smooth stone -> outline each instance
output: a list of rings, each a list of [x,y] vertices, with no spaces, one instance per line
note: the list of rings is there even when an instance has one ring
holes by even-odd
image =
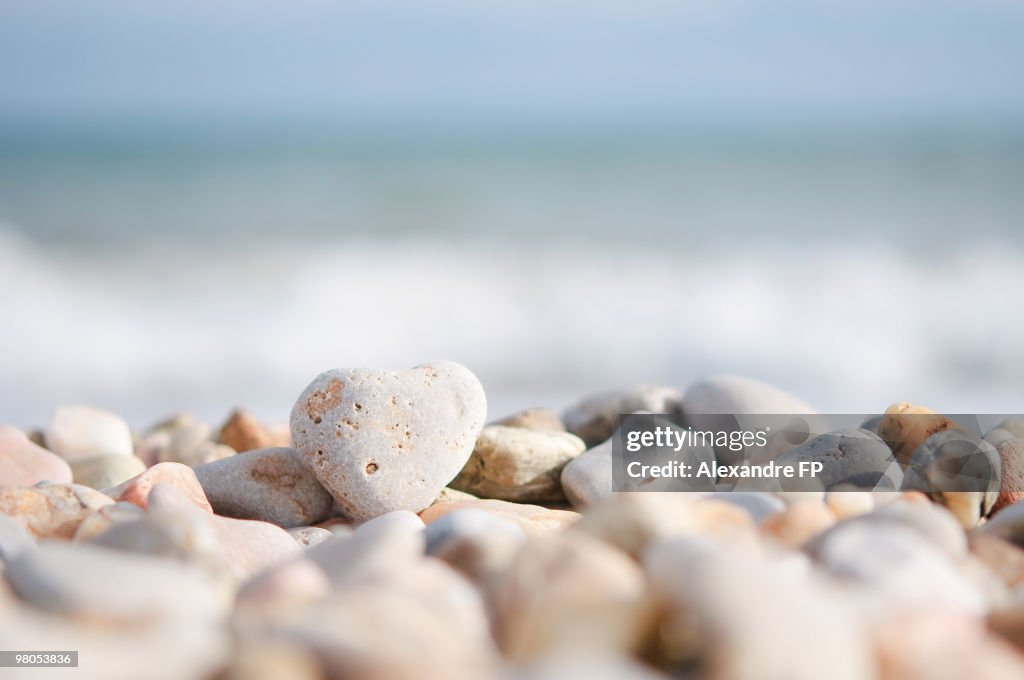
[[[997,512],[1003,508],[1024,499],[1024,438],[1011,437],[998,443],[997,448],[1001,463],[1000,470],[1000,490],[996,502],[992,508],[992,513]]]
[[[259,639],[241,642],[223,673],[216,676],[217,680],[324,680],[320,663],[313,652],[296,643],[279,640]]]
[[[998,536],[1024,547],[1024,502],[1018,502],[1005,507],[996,513],[983,524],[973,530],[975,532],[991,534]]]
[[[703,498],[716,500],[735,505],[746,510],[753,520],[759,523],[768,517],[782,511],[786,508],[786,502],[775,494],[764,492],[720,491],[707,494]]]
[[[765,383],[745,377],[724,375],[713,377],[690,386],[683,396],[682,409],[689,422],[692,415],[739,414],[792,415],[817,413],[809,405],[791,394]]]
[[[1003,442],[1014,439],[1024,439],[1024,417],[1017,416],[1009,418],[1001,422],[994,427],[985,435],[984,439],[997,448]]]
[[[77,542],[90,541],[104,532],[116,523],[138,519],[144,514],[143,510],[134,504],[122,502],[118,502],[102,506],[94,510],[85,517],[79,525],[73,536],[73,540]]]
[[[438,495],[433,504],[451,502],[461,502],[473,500],[478,500],[478,497],[466,492],[453,489],[449,487],[445,487]]]
[[[24,552],[36,549],[36,543],[33,539],[18,522],[0,513],[0,575],[2,575],[2,565],[13,559]]]
[[[221,427],[218,438],[220,443],[228,446],[235,451],[240,453],[258,449],[285,447],[289,447],[291,442],[283,441],[274,432],[251,413],[243,409],[235,409]]]
[[[397,510],[419,511],[431,505],[441,490],[458,474],[468,460],[486,417],[486,400],[482,386],[472,372],[455,362],[428,363],[409,370],[364,369],[335,369],[321,374],[305,389],[292,410],[291,424],[293,444],[348,518],[359,521]]]
[[[541,407],[533,407],[515,413],[498,420],[491,424],[537,431],[564,432],[565,426],[560,417],[556,412],[550,409]]]
[[[613,495],[614,491],[613,472],[613,444],[611,438],[603,443],[585,451],[566,464],[562,471],[561,480],[564,493],[574,508],[583,509]]]
[[[180,508],[173,502],[162,505],[158,501],[140,516],[121,520],[113,523],[89,541],[96,545],[126,552],[172,559],[199,567],[215,576],[229,576],[229,570],[218,542],[218,536],[207,514],[193,507]]]
[[[836,523],[836,517],[826,505],[820,502],[810,501],[789,505],[783,510],[765,519],[761,524],[761,529],[764,534],[771,537],[782,545],[791,548],[798,548]]]
[[[838,487],[872,490],[899,490],[903,482],[903,472],[889,448],[881,438],[867,430],[856,428],[846,428],[817,436],[779,456],[776,460],[778,465],[797,465],[801,462],[821,462],[825,467],[815,479],[826,491]]]
[[[33,442],[19,429],[4,425],[0,427],[0,486],[30,487],[41,481],[49,481],[59,483],[70,483],[72,479],[71,469],[65,460]]]
[[[439,562],[424,560],[377,576],[371,587],[358,586],[347,588],[300,610],[279,612],[266,636],[300,643],[315,653],[329,678],[436,678],[440,680],[461,680],[465,678],[496,678],[498,658],[489,634],[487,617],[480,596],[467,581]]]
[[[826,494],[825,502],[838,519],[845,519],[865,514],[872,511],[875,507],[875,500],[873,492],[852,490],[841,486]]]
[[[70,539],[86,516],[99,507],[114,503],[109,497],[88,487],[74,484],[47,484],[30,488],[14,487],[0,488],[0,514],[6,515],[16,522],[35,538],[57,538]]]
[[[990,513],[999,496],[1001,460],[998,453],[991,445],[972,434],[956,428],[941,430],[927,437],[911,454],[905,472],[903,489],[921,491],[950,510],[965,529],[969,529]]]
[[[740,506],[719,500],[706,500],[697,494],[649,493],[623,493],[594,505],[570,528],[570,532],[581,532],[618,548],[639,559],[649,544],[681,535],[698,535],[722,541],[754,542],[758,540],[757,530],[749,514]]]
[[[396,570],[408,569],[422,561],[425,550],[425,535],[423,522],[407,511],[397,511],[383,515],[360,526],[349,536],[336,536],[308,549],[305,556],[322,567],[335,588],[345,587],[377,578]]]
[[[1002,581],[1010,588],[1024,584],[1024,549],[995,535],[972,532],[968,537],[968,541],[970,552],[999,576]]]
[[[168,512],[191,513],[196,521],[206,521],[212,525],[221,557],[234,577],[241,581],[274,564],[302,554],[302,549],[288,533],[276,525],[261,521],[237,519],[208,514],[198,507],[177,487],[162,484],[154,487],[149,497],[153,512]]]
[[[452,567],[475,582],[480,583],[498,573],[511,562],[526,539],[526,535],[519,524],[505,517],[483,510],[468,508],[447,513],[426,528],[426,553],[444,561]]]
[[[816,416],[816,411],[805,402],[778,388],[750,378],[726,375],[714,377],[692,385],[685,392],[682,403],[686,424],[695,430],[734,431],[739,428],[751,431],[771,427],[773,432],[767,436],[767,446],[747,450],[747,456],[752,462],[763,463],[806,441],[810,433],[823,431],[824,426]],[[718,447],[716,451],[720,464],[737,464],[744,458],[744,452]],[[802,437],[794,436],[803,430]],[[743,416],[741,422],[734,416]]]
[[[648,636],[654,621],[652,604],[647,598],[643,571],[625,553],[577,531],[556,536],[534,537],[524,544],[507,568],[495,577],[488,590],[495,618],[495,636],[505,656],[514,660],[531,660],[552,654],[573,651],[584,653],[631,653],[638,650]]]
[[[170,431],[170,438],[166,446],[158,452],[158,461],[164,463],[177,463],[192,467],[227,458],[235,454],[235,450],[228,446],[212,441],[212,430],[208,424],[194,421],[182,425]]]
[[[837,578],[856,587],[865,605],[875,607],[882,612],[893,612],[911,605],[929,606],[978,615],[983,614],[987,608],[986,595],[960,572],[950,558],[920,533],[910,527],[895,521],[888,524],[868,521],[859,518],[841,523],[820,535],[805,546],[806,552]]]
[[[605,654],[589,655],[567,654],[549,658],[544,658],[538,661],[520,666],[509,676],[509,680],[564,680],[568,678],[586,678],[586,680],[664,680],[668,677],[628,657]]]
[[[561,472],[566,464],[584,451],[585,445],[581,439],[566,432],[546,432],[496,425],[484,427],[478,437],[472,454],[460,473],[448,484],[453,488],[480,497],[522,502],[565,502],[566,498],[561,485]]]
[[[134,555],[85,544],[45,542],[35,551],[21,554],[6,566],[5,577],[22,600],[38,608],[70,617],[121,623],[140,623],[155,619],[217,620],[226,612],[227,598],[203,573],[169,561],[140,555]]]
[[[309,602],[317,600],[327,595],[331,590],[330,582],[321,567],[309,559],[299,558],[277,564],[257,574],[244,583],[239,590],[237,597],[237,606],[262,608],[268,606]]]
[[[114,413],[87,406],[64,406],[56,409],[45,431],[45,439],[48,449],[68,461],[107,455],[133,455],[134,449],[131,432],[126,422]]]
[[[959,560],[967,554],[967,541],[964,531],[955,517],[944,507],[926,500],[922,502],[903,499],[879,507],[874,511],[855,518],[856,521],[886,523],[896,521],[916,531],[933,545],[955,561]]]
[[[682,396],[679,390],[670,387],[651,385],[639,385],[632,387],[602,392],[590,395],[565,410],[562,417],[566,430],[580,437],[588,447],[593,447],[610,439],[617,425],[620,415],[638,412],[646,412],[656,414],[679,415]]]
[[[156,464],[140,474],[115,487],[103,491],[116,500],[132,503],[146,510],[150,492],[156,485],[170,485],[177,488],[198,507],[212,514],[213,510],[193,469],[181,463],[167,462]]]
[[[905,402],[896,402],[886,410],[878,427],[878,434],[889,446],[899,462],[905,465],[909,464],[911,456],[924,441],[934,434],[948,430],[963,430],[960,426],[951,420],[927,407],[915,405]]]
[[[683,536],[655,543],[646,551],[643,562],[652,592],[663,612],[658,628],[656,651],[668,667],[700,667],[701,677],[713,680],[754,680],[762,678],[785,678],[789,680],[818,680],[824,676],[837,680],[868,680],[877,677],[867,640],[855,621],[854,614],[811,573],[750,547],[712,543],[698,536]],[[812,631],[813,643],[808,644],[807,632]]]
[[[253,450],[192,468],[215,514],[237,518],[265,521],[286,528],[308,525],[323,520],[330,514],[334,499],[321,485],[294,449],[288,448],[271,448]]]
[[[74,619],[25,605],[5,611],[0,608],[0,647],[9,650],[76,650],[79,654],[78,668],[31,668],[22,673],[11,668],[5,677],[56,680],[72,677],[85,679],[126,680],[141,678],[148,680],[178,680],[215,677],[227,661],[231,645],[227,630],[216,621],[201,621],[179,617],[167,620],[115,622]]]
[[[462,509],[473,508],[488,511],[516,522],[528,536],[558,531],[568,526],[579,519],[580,515],[572,511],[552,509],[530,504],[523,504],[491,499],[480,499],[472,501],[435,504],[420,513],[420,517],[428,526],[450,512]]]
[[[937,613],[932,608],[922,607],[882,622],[871,630],[874,638],[880,677],[887,679],[922,678],[945,680],[958,680],[966,678],[983,678],[987,680],[1011,680],[1024,677],[1024,657],[1008,643],[986,630],[983,620],[976,617],[949,613]]]
[[[92,458],[78,459],[71,461],[71,469],[73,474],[74,482],[96,489],[102,489],[115,486],[145,471],[147,467],[143,461],[134,455],[109,455]]]
[[[319,527],[311,526],[303,526],[287,529],[288,534],[303,548],[307,549],[333,537],[334,535],[330,530]]]

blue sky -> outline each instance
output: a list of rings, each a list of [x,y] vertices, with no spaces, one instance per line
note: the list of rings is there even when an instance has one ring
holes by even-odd
[[[125,120],[324,121],[387,123],[535,122],[568,125],[609,120],[665,123],[724,120],[745,122],[867,121],[1024,121],[1024,4],[992,0],[911,2],[744,2],[536,2],[529,0],[512,3],[355,1],[351,2],[154,2],[60,3],[47,0],[5,0],[0,7],[0,120],[113,121]]]

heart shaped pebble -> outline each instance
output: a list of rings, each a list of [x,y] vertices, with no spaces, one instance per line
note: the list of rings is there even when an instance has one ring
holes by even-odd
[[[319,375],[303,392],[292,410],[290,422],[293,446],[348,517],[359,522],[396,510],[420,511],[431,504],[448,482],[458,474],[470,456],[486,418],[486,398],[480,382],[470,370],[454,362],[441,361],[424,364],[408,370],[358,368],[330,370]]]

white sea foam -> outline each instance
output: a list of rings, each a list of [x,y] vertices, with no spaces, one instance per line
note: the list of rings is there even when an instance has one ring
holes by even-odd
[[[248,405],[270,420],[284,421],[296,395],[320,370],[344,365],[409,365],[435,358],[453,358],[473,368],[489,392],[492,416],[529,405],[561,406],[589,390],[650,380],[680,386],[721,371],[749,375],[791,390],[827,412],[871,412],[898,400],[913,400],[952,412],[1022,412],[1024,403],[1024,321],[1017,298],[1024,289],[1020,249],[989,247],[912,258],[873,244],[688,252],[686,247],[600,249],[553,243],[536,252],[501,241],[474,244],[356,241],[330,244],[257,245],[236,250],[192,251],[183,248],[79,253],[47,250],[0,231],[0,377],[0,421],[29,425],[43,423],[54,404],[85,401],[116,409],[138,425],[183,408],[216,421],[233,405]]]

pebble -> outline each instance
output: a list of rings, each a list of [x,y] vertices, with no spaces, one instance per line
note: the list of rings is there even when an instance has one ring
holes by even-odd
[[[134,455],[109,455],[74,460],[70,463],[74,482],[96,489],[102,489],[115,486],[145,471],[147,467],[143,461]]]
[[[920,490],[950,510],[965,529],[969,529],[990,513],[998,498],[1000,486],[999,472],[1001,465],[999,454],[992,446],[975,435],[955,428],[938,431],[924,439],[909,457],[904,479],[904,490]]]
[[[181,463],[167,462],[157,464],[117,486],[104,490],[107,495],[117,500],[132,503],[146,510],[150,491],[159,484],[174,486],[198,507],[212,514],[213,510],[193,469]]]
[[[886,443],[877,435],[861,428],[845,428],[817,436],[779,456],[775,461],[780,465],[795,465],[802,461],[823,463],[825,467],[816,479],[826,491],[838,487],[872,490],[900,490],[903,480],[903,472]]]
[[[831,573],[848,583],[856,586],[866,605],[880,612],[889,612],[910,606],[930,606],[979,615],[987,609],[985,594],[958,571],[953,561],[918,531],[900,522],[871,522],[860,518],[841,523],[820,535],[805,546],[806,551]]]
[[[45,439],[47,448],[68,461],[106,455],[133,455],[134,447],[131,432],[126,422],[115,414],[88,406],[64,406],[56,409],[45,430]]]
[[[517,412],[494,422],[493,424],[538,431],[557,432],[565,432],[565,426],[560,417],[556,412],[548,408],[534,407]]]
[[[450,484],[452,488],[480,497],[522,502],[565,502],[566,497],[562,489],[561,474],[565,465],[585,450],[585,444],[577,436],[564,432],[537,431],[498,425],[484,427],[478,437],[473,452],[465,466]]]
[[[229,457],[235,454],[235,450],[228,446],[211,441],[212,433],[210,426],[205,423],[189,421],[170,430],[170,438],[166,446],[158,452],[158,461],[164,463],[178,463],[191,467],[200,465]]]
[[[1024,657],[1004,640],[988,631],[983,621],[975,617],[952,613],[937,613],[929,608],[923,607],[883,622],[872,630],[882,679],[924,678],[943,680],[959,680],[965,678],[983,678],[987,680],[1013,680],[1024,676]]]
[[[2,566],[20,554],[36,548],[36,543],[20,524],[6,515],[0,514],[0,575],[2,575]]]
[[[453,362],[432,362],[409,370],[337,369],[320,374],[303,392],[292,411],[291,425],[293,444],[347,517],[359,522],[395,510],[419,511],[429,506],[467,462],[486,417],[486,400],[482,386],[470,370]]]
[[[816,412],[813,408],[793,395],[765,383],[748,378],[728,375],[714,377],[690,386],[685,392],[682,403],[686,424],[696,430],[735,430],[741,426],[733,416],[723,420],[722,415],[744,415],[742,428],[752,430],[770,428],[773,433],[768,435],[767,446],[757,448],[749,452],[751,462],[761,464],[804,442],[809,432],[825,430],[823,424],[813,417]],[[736,464],[740,462],[745,452],[718,447],[716,451],[720,464]],[[802,438],[793,435],[801,430],[805,432]]]
[[[285,528],[302,526],[321,521],[330,514],[334,499],[321,485],[296,451],[290,448],[268,448],[254,450],[195,467],[194,472],[214,512],[218,515],[269,522]]]
[[[813,414],[817,412],[807,404],[793,395],[760,381],[738,376],[717,376],[693,385],[686,390],[682,402],[682,409],[689,423],[691,415],[712,414],[774,414],[778,415]]]
[[[838,519],[846,519],[871,512],[875,507],[875,498],[874,493],[866,491],[854,491],[841,486],[825,495],[825,502]]]
[[[1003,440],[996,445],[1000,460],[1000,490],[996,502],[992,508],[992,512],[997,512],[1003,508],[1024,499],[1024,438],[1013,437]]]
[[[238,592],[237,600],[240,605],[248,608],[310,602],[326,596],[330,591],[330,582],[321,567],[309,559],[299,558],[279,563],[257,574],[244,583]]]
[[[216,620],[226,612],[227,598],[203,573],[162,559],[125,553],[91,545],[47,542],[40,545],[38,550],[21,554],[8,564],[5,573],[7,581],[22,600],[38,608],[65,616],[86,620],[119,623],[142,623],[156,619],[181,619],[200,622]]]
[[[314,653],[322,664],[325,675],[332,678],[374,678],[381,679],[428,678],[441,680],[488,679],[497,677],[497,657],[488,633],[488,620],[479,595],[467,582],[441,563],[425,561],[380,575],[372,587],[347,588],[298,611],[280,614],[265,635],[277,639],[297,642]]]
[[[996,573],[1007,586],[1013,587],[1024,584],[1024,549],[1010,542],[992,534],[972,533],[968,538],[970,553],[979,559]]]
[[[307,557],[322,567],[333,585],[338,588],[361,583],[396,570],[407,569],[421,561],[425,550],[424,524],[417,516],[406,511],[395,511],[381,516],[360,526],[349,536],[336,536],[322,542],[306,551]]]
[[[483,510],[468,508],[447,513],[427,526],[425,534],[427,554],[441,559],[458,571],[479,584],[492,577],[508,565],[527,538],[519,524],[505,517]]]
[[[580,515],[572,511],[551,509],[536,505],[515,503],[491,499],[481,499],[476,501],[457,502],[436,504],[420,513],[420,517],[428,526],[450,512],[462,509],[473,508],[488,511],[516,522],[528,536],[558,531],[568,526],[579,519]]]
[[[877,677],[867,640],[855,623],[854,616],[823,584],[803,570],[753,549],[710,542],[694,536],[685,536],[653,544],[642,559],[653,594],[665,610],[659,622],[656,644],[657,654],[671,667],[700,667],[702,677],[714,680],[754,680],[762,678],[785,678],[789,680],[818,680],[824,676],[837,680],[868,680]]]
[[[585,678],[589,680],[664,680],[667,676],[659,673],[626,656],[609,654],[589,655],[568,654],[545,659],[522,666],[511,676],[509,680],[564,680],[568,678]]]
[[[433,504],[451,502],[460,502],[472,500],[477,500],[477,497],[471,494],[448,487],[444,487],[438,495]]]
[[[639,559],[649,544],[681,535],[699,535],[724,541],[757,542],[757,532],[750,515],[740,506],[719,500],[705,500],[696,494],[680,493],[623,493],[591,507],[571,528],[571,532],[581,532],[610,544]]]
[[[236,409],[230,415],[220,429],[218,438],[219,442],[240,453],[257,449],[284,447],[290,447],[290,441],[285,441],[251,413],[243,409]]]
[[[104,505],[94,510],[86,516],[79,525],[72,537],[75,542],[90,541],[104,532],[117,523],[137,519],[144,515],[144,511],[133,503],[117,502],[108,505]]]
[[[47,484],[29,488],[9,487],[0,488],[0,514],[9,516],[35,538],[56,538],[71,539],[84,519],[96,508],[114,503],[109,497],[88,487],[74,484]]]
[[[585,451],[566,464],[562,471],[561,480],[563,491],[574,508],[583,509],[613,495],[614,491],[613,472],[613,444],[611,438],[603,443]]]
[[[809,501],[791,504],[781,511],[765,519],[761,524],[762,532],[787,547],[798,548],[836,523],[836,518],[827,505],[816,501]]]
[[[878,432],[881,437],[890,447],[899,462],[905,465],[909,463],[911,455],[925,440],[934,434],[951,429],[962,430],[959,425],[927,407],[914,405],[906,402],[897,402],[886,410],[878,427]]]
[[[985,436],[984,439],[997,448],[1002,442],[1013,439],[1024,439],[1024,417],[1019,416],[1006,419],[991,429]]]
[[[652,385],[639,385],[633,387],[596,393],[567,408],[562,415],[565,429],[581,438],[586,444],[588,448],[609,440],[615,429],[620,415],[638,412],[661,414],[679,415],[682,395],[676,388]]]
[[[323,675],[319,661],[311,651],[296,643],[279,640],[258,639],[254,641],[242,643],[222,675],[217,676],[218,680],[323,680]]]
[[[1015,503],[1005,507],[996,513],[983,524],[975,529],[974,532],[983,533],[990,533],[1024,547],[1024,503]]]
[[[534,537],[527,542],[505,570],[495,578],[488,591],[495,617],[495,635],[504,654],[512,660],[529,660],[557,653],[630,653],[638,650],[646,640],[654,623],[652,603],[647,598],[643,572],[637,564],[624,553],[596,539],[574,532],[556,536]]]
[[[714,492],[704,495],[704,498],[717,500],[737,506],[747,511],[754,521],[759,523],[768,517],[784,510],[787,503],[777,495],[767,492],[755,492],[729,491],[727,492]]]
[[[30,487],[41,481],[48,481],[60,483],[70,483],[72,479],[71,469],[66,461],[53,453],[34,443],[19,429],[5,425],[0,427],[0,486],[13,486]]]
[[[303,526],[287,529],[288,534],[304,549],[307,549],[335,536],[330,530],[324,528],[312,526]]]

